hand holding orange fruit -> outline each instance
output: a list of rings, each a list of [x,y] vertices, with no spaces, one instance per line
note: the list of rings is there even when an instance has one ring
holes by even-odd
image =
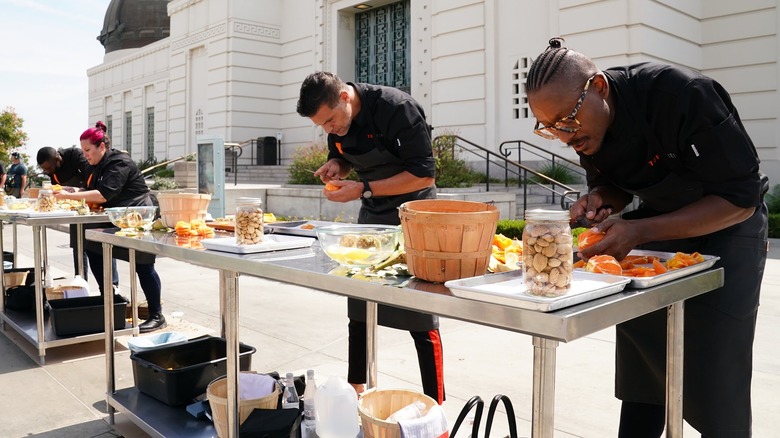
[[[329,181],[329,182],[326,183],[324,189],[326,191],[336,191],[340,189],[342,187],[337,185],[336,185]]]

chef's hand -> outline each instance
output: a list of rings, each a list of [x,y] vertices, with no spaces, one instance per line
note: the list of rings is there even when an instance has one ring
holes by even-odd
[[[581,197],[574,203],[570,209],[571,224],[575,226],[588,227],[602,222],[608,218],[612,213],[612,206],[608,204],[604,204],[603,199],[597,192],[591,192]]]
[[[323,189],[324,196],[329,200],[335,202],[341,202],[343,203],[359,199],[363,193],[364,187],[362,183],[357,181],[334,179],[328,182],[328,185],[338,187],[338,189],[327,188]]]
[[[326,183],[333,180],[339,180],[341,168],[336,160],[329,160],[315,171],[313,175],[319,177],[323,183]]]
[[[586,248],[579,251],[578,256],[584,260],[596,255],[610,255],[619,261],[624,259],[632,249],[641,243],[634,221],[618,219],[608,219],[591,228],[596,232],[604,232],[605,236],[602,240]]]

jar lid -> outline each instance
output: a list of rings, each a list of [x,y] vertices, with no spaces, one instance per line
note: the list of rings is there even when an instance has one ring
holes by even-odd
[[[42,189],[40,190],[39,191],[39,196],[52,195],[53,195],[53,191],[48,189]]]
[[[239,205],[257,205],[262,204],[262,199],[260,198],[246,197],[239,197],[235,202]]]
[[[553,210],[535,209],[533,210],[525,210],[525,220],[536,220],[559,221],[570,222],[570,212],[563,210]]]

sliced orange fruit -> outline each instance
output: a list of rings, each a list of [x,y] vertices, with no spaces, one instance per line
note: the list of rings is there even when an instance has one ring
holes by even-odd
[[[586,265],[586,270],[590,272],[617,275],[622,275],[623,270],[617,260],[613,256],[607,255],[597,255],[589,259]]]
[[[585,231],[578,236],[578,249],[584,249],[602,240],[605,236],[605,232],[596,232],[592,228]]]
[[[681,252],[677,252],[674,256],[667,260],[665,266],[669,269],[678,269],[694,265],[700,263],[704,261],[704,257],[697,252],[690,254],[685,253]]]
[[[494,237],[493,241],[493,245],[497,246],[499,249],[504,250],[512,244],[512,239],[503,235],[504,234],[495,234]]]

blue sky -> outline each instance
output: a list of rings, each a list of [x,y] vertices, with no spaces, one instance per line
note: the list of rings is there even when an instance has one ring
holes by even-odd
[[[87,70],[102,63],[104,50],[97,37],[102,29],[103,22],[110,0],[0,0],[0,39],[2,43],[2,57],[0,63],[0,110],[10,107],[15,108],[17,114],[24,119],[23,127],[29,137],[24,151],[33,156],[43,146],[63,147],[77,144],[79,135],[95,122],[88,119],[88,85]]]

